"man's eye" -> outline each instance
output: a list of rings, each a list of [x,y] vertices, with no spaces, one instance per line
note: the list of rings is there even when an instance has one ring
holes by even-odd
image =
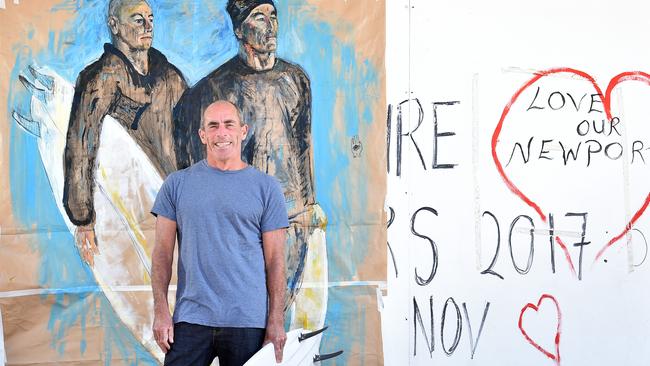
[[[143,24],[144,20],[142,19],[137,19],[136,18],[135,23],[139,25]]]

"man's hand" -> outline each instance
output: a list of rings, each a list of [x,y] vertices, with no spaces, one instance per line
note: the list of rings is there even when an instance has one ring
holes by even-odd
[[[273,343],[274,348],[275,352],[276,363],[281,363],[283,356],[283,350],[287,337],[282,322],[275,322],[269,321],[266,328],[266,332],[264,342],[263,344]]]
[[[327,223],[327,218],[323,210],[318,203],[313,203],[302,207],[302,208],[293,209],[291,214],[289,216],[289,221],[291,226],[296,226],[308,228],[310,232],[317,228],[326,229]]]
[[[171,347],[174,341],[174,331],[172,319],[169,310],[156,311],[154,315],[153,331],[156,342],[160,348],[164,352],[162,353],[167,353]]]
[[[81,256],[86,263],[92,267],[94,266],[94,256],[99,254],[99,250],[97,244],[96,236],[95,235],[94,225],[93,223],[83,226],[78,226],[75,231],[75,242],[78,250]]]

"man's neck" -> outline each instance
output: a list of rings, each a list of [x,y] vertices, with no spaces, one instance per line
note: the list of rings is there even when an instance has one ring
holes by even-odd
[[[247,66],[257,71],[263,71],[272,69],[275,64],[275,52],[263,53],[259,53],[254,50],[248,45],[240,43],[239,52],[239,56]]]
[[[208,156],[206,160],[208,165],[211,167],[216,168],[220,170],[227,171],[234,171],[243,169],[248,165],[240,159],[221,160]]]
[[[148,49],[138,50],[131,49],[128,45],[119,39],[118,39],[113,42],[114,47],[123,53],[131,63],[138,73],[142,75],[148,75]]]

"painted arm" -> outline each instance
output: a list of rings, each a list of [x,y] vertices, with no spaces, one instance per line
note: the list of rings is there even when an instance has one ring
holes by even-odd
[[[152,255],[152,288],[154,300],[154,316],[153,331],[155,339],[161,350],[165,353],[169,350],[173,341],[173,323],[169,308],[168,295],[168,289],[172,273],[173,254],[175,245],[177,225],[175,221],[162,216],[158,215],[156,220],[155,243]]]
[[[286,341],[286,335],[284,327],[284,301],[286,290],[285,257],[284,250],[286,239],[286,229],[279,229],[262,233],[262,242],[264,255],[266,274],[266,278],[269,300],[269,311],[264,344],[273,343],[275,351],[275,356],[278,363],[282,361],[283,348]]]
[[[201,100],[199,96],[194,95],[193,89],[188,89],[181,97],[173,110],[173,138],[174,150],[176,158],[176,165],[177,169],[183,169],[188,167],[204,158],[204,148],[198,136],[198,131],[201,126]]]
[[[94,255],[99,253],[94,230],[95,215],[93,201],[95,160],[99,143],[99,138],[103,118],[107,114],[113,99],[115,88],[112,82],[100,82],[98,77],[90,77],[83,71],[79,76],[75,90],[66,139],[66,144],[64,152],[64,181],[63,204],[70,221],[77,226],[75,233],[76,244],[84,261],[93,267],[94,261]]]
[[[300,69],[297,72],[296,82],[300,91],[301,98],[299,102],[298,114],[293,126],[295,136],[297,140],[298,155],[297,160],[300,165],[300,174],[303,178],[301,191],[305,204],[309,205],[315,203],[315,195],[313,185],[313,156],[311,124],[311,105],[312,101],[311,92],[310,81],[307,75]]]

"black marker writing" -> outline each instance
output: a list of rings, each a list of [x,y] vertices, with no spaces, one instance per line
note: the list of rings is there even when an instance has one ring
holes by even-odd
[[[508,242],[510,250],[510,254],[512,261],[514,267],[517,272],[521,274],[526,274],[531,270],[534,254],[534,232],[535,226],[532,218],[526,215],[519,215],[512,221],[509,232]],[[530,236],[530,246],[528,259],[526,268],[522,269],[517,266],[514,256],[512,248],[512,235],[514,228],[516,224],[522,217],[528,220],[531,226],[529,230]]]
[[[582,217],[583,220],[581,228],[581,241],[577,243],[573,243],[574,247],[580,247],[579,253],[578,272],[578,279],[581,280],[582,278],[582,272],[583,252],[584,246],[588,245],[592,242],[585,242],[586,227],[587,221],[587,215],[586,211],[581,213],[566,213],[566,217]]]
[[[419,233],[415,230],[415,220],[418,214],[423,211],[432,212],[435,216],[439,216],[436,210],[432,208],[424,206],[415,211],[411,218],[411,231],[414,235],[418,237],[426,240],[429,242],[432,255],[432,264],[430,273],[428,279],[422,279],[418,274],[417,267],[415,270],[415,280],[417,284],[421,286],[425,286],[429,284],[433,279],[436,273],[438,264],[438,256],[437,245],[433,240],[426,236]]]
[[[433,102],[433,123],[434,127],[433,140],[433,156],[432,169],[450,169],[456,166],[458,164],[438,164],[438,138],[441,137],[453,136],[456,134],[453,132],[446,132],[438,133],[438,126],[437,107],[445,105],[449,106],[461,103],[458,101],[452,101],[450,102]]]
[[[494,271],[493,269],[496,264],[500,248],[500,230],[499,223],[496,217],[492,213],[488,211],[484,211],[482,216],[483,218],[486,214],[492,218],[496,226],[497,236],[497,241],[495,253],[491,262],[487,269],[483,270],[480,274],[491,274],[498,277],[503,280],[503,276]]]
[[[420,145],[416,140],[415,134],[422,125],[424,121],[424,112],[421,103],[418,98],[412,98],[402,101],[396,105],[396,152],[396,176],[401,176],[402,172],[402,162],[404,141],[404,137],[408,137],[414,147],[423,170],[427,170],[427,166],[424,159]],[[432,112],[433,131],[432,142],[432,156],[431,169],[450,169],[455,167],[459,164],[453,163],[442,163],[438,162],[440,149],[439,138],[455,136],[455,132],[439,132],[439,106],[451,106],[459,104],[459,101],[450,101],[448,102],[432,102],[433,109]],[[390,160],[392,140],[392,124],[394,116],[393,111],[393,105],[389,104],[387,110],[387,134],[386,138],[387,172],[391,173],[391,167]],[[414,128],[410,131],[404,133],[404,123],[403,118],[405,109],[411,106],[413,102],[417,108],[417,122]]]
[[[396,264],[396,260],[392,249],[389,242],[387,240],[387,244],[394,268],[396,279],[398,276],[398,269]],[[394,220],[395,216],[395,212],[393,208],[389,206],[389,210],[390,216],[387,223],[387,230],[391,226]]]
[[[474,340],[471,322],[469,318],[468,312],[467,308],[466,303],[462,303],[463,307],[465,318],[468,328],[468,334],[470,342],[471,352],[471,359],[473,359],[481,336],[488,312],[490,306],[490,302],[486,302],[486,303],[482,318],[478,333],[475,340]]]
[[[462,320],[461,316],[460,309],[453,298],[449,297],[446,301],[443,308],[441,324],[441,345],[443,350],[447,356],[451,356],[453,354],[459,343],[462,332]],[[451,345],[448,350],[445,346],[445,340],[444,333],[446,321],[447,308],[450,303],[454,306],[456,313],[456,327],[454,339]]]
[[[452,356],[457,349],[462,336],[463,324],[463,317],[456,301],[453,297],[448,297],[445,302],[442,311],[440,319],[440,337],[441,347],[447,356]],[[417,356],[418,332],[423,336],[431,359],[435,350],[435,322],[433,304],[433,296],[429,296],[429,318],[428,327],[425,327],[425,322],[421,311],[415,296],[412,297],[413,308],[413,356]],[[467,309],[467,305],[464,301],[462,304],[464,315],[464,320],[467,324],[469,331],[470,359],[474,358],[487,318],[490,302],[486,302],[479,328],[478,333],[475,338]],[[445,337],[445,330],[449,331],[451,326],[454,326],[452,343],[447,347]],[[448,314],[455,314],[455,320],[453,315]]]
[[[576,98],[571,93],[567,92],[554,91],[550,93],[546,99],[546,103],[538,101],[541,89],[542,88],[538,86],[535,94],[531,102],[526,111],[537,110],[542,110],[549,109],[555,111],[563,109],[567,104],[567,96],[577,112],[581,110],[582,103],[586,96],[590,95],[590,104],[588,113],[602,113],[603,111],[597,108],[598,103],[602,105],[602,95],[598,94],[591,94],[584,93],[576,103]]]
[[[414,343],[413,356],[417,356],[417,325],[419,324],[422,333],[424,337],[430,356],[431,357],[435,349],[434,340],[434,328],[433,305],[433,296],[430,296],[429,300],[430,304],[430,318],[431,340],[429,341],[426,330],[423,323],[421,314],[415,297],[413,297],[413,308],[414,314],[413,319],[414,339]]]

